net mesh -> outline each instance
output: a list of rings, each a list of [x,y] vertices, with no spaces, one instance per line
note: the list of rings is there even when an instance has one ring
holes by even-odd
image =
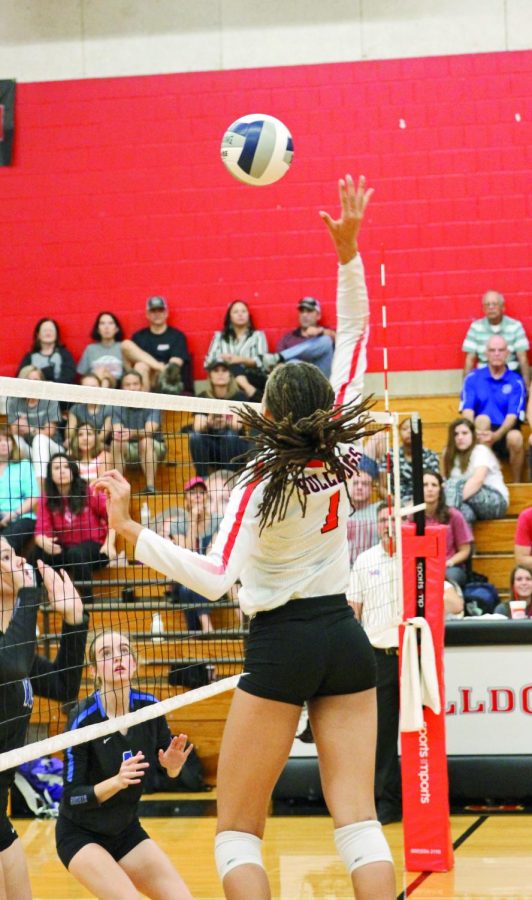
[[[87,658],[83,624],[65,622],[65,601],[71,579],[91,622],[87,648],[96,634],[115,632],[127,637],[135,659],[134,688],[160,701],[97,726],[102,735],[166,713],[173,732],[188,730],[190,739],[212,750],[212,733],[204,737],[199,713],[192,730],[183,725],[184,707],[234,687],[242,669],[248,622],[238,609],[238,583],[215,605],[134,559],[134,548],[108,530],[104,495],[95,492],[92,483],[106,468],[119,468],[131,483],[133,518],[181,546],[206,554],[222,519],[238,457],[249,448],[251,439],[241,428],[235,410],[237,402],[58,384],[34,380],[0,378],[0,396],[6,399],[6,415],[0,429],[0,492],[3,631],[0,675],[0,771],[94,737],[93,726],[64,734],[71,706],[95,690],[94,672]],[[385,489],[379,482],[377,455],[370,436],[362,471],[351,488],[356,509],[349,521],[350,561],[361,560],[378,542],[377,508]],[[400,578],[395,578],[388,593],[380,599],[382,616],[393,625],[400,621]],[[397,446],[397,422],[392,415],[375,413],[375,434],[386,425],[393,455]],[[52,585],[41,586],[38,559],[61,573]],[[394,565],[398,566],[401,536],[397,534]],[[41,661],[36,672],[31,661],[36,654]]]

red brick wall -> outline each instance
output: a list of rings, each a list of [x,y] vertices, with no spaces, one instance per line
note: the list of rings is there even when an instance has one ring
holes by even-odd
[[[201,357],[230,300],[245,297],[272,342],[295,323],[295,303],[302,294],[314,294],[325,301],[326,319],[332,323],[335,264],[317,209],[336,210],[335,178],[347,171],[364,173],[376,190],[362,242],[373,304],[372,371],[381,367],[379,260],[384,247],[388,277],[389,362],[392,369],[447,369],[461,366],[460,344],[469,321],[479,315],[481,292],[492,287],[505,293],[508,313],[522,319],[532,335],[532,311],[527,292],[530,281],[530,140],[532,53],[520,52],[419,59],[18,85],[15,166],[0,170],[1,305],[0,373],[12,375],[38,317],[47,314],[60,320],[68,346],[79,356],[97,311],[111,308],[124,322],[127,334],[144,324],[144,299],[152,293],[163,293],[172,304],[172,322],[187,333],[196,358],[196,377],[202,377]],[[233,181],[219,161],[219,143],[225,127],[239,115],[255,111],[276,114],[292,131],[295,147],[293,168],[279,184],[257,190]]]

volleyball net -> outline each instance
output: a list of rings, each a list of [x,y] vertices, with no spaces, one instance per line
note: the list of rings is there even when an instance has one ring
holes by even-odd
[[[132,517],[178,545],[207,554],[222,519],[235,473],[244,465],[238,458],[253,447],[253,435],[246,432],[238,418],[238,402],[85,386],[72,386],[29,379],[0,378],[0,398],[5,401],[0,423],[0,544],[2,549],[1,594],[3,625],[0,637],[0,771],[151,718],[167,715],[172,732],[188,731],[191,742],[202,744],[200,714],[193,729],[183,725],[181,709],[234,687],[242,670],[248,622],[238,608],[238,583],[214,604],[134,559],[134,548],[108,529],[105,496],[94,490],[94,481],[107,469],[118,468],[130,482]],[[370,550],[382,540],[377,517],[383,506],[400,522],[400,501],[394,507],[389,496],[392,470],[398,499],[397,421],[394,415],[374,412],[359,471],[350,488],[354,509],[348,523],[350,563],[357,561],[361,575],[373,564]],[[94,658],[88,659],[88,649],[102,632],[124,635],[135,662],[123,675],[138,694],[156,697],[158,702],[90,727],[66,732],[69,711],[95,691],[113,691],[121,680],[95,684]],[[87,645],[78,626],[66,623],[65,605],[62,576],[53,589],[42,583],[39,561],[69,576],[89,618]],[[381,604],[381,613],[391,625],[402,619],[401,579],[398,573]],[[400,573],[401,529],[395,526],[393,554],[396,571]],[[25,747],[17,747],[18,735],[29,719]],[[31,662],[35,654],[54,668],[49,672]]]

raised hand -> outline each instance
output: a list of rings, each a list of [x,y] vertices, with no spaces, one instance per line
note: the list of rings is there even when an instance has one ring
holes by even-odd
[[[181,770],[193,748],[192,743],[185,749],[187,740],[187,736],[183,733],[178,736],[174,736],[171,741],[167,749],[164,751],[160,749],[158,755],[159,762],[162,767],[168,770],[170,777],[175,777]]]
[[[121,473],[114,469],[105,472],[95,481],[94,486],[96,491],[105,493],[108,501],[107,506],[108,522],[109,528],[113,528],[120,532],[122,525],[130,519],[130,504],[131,488],[129,482]]]
[[[326,211],[320,211],[320,216],[324,222],[335,245],[340,263],[344,264],[350,261],[358,252],[357,240],[367,206],[373,193],[373,189],[366,189],[365,177],[360,175],[356,187],[351,175],[347,174],[344,179],[339,180],[340,217],[334,220]]]
[[[120,769],[116,777],[117,784],[120,790],[125,789],[131,785],[139,784],[144,776],[145,771],[149,766],[149,762],[145,761],[144,754],[139,750],[136,755],[128,758],[122,762]]]
[[[39,560],[37,564],[40,573],[47,593],[49,602],[53,610],[59,613],[69,625],[81,624],[83,620],[83,604],[79,594],[66,570],[57,570]]]

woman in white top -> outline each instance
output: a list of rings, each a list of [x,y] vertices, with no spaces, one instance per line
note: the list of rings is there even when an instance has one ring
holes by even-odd
[[[350,506],[347,487],[362,453],[356,448],[365,431],[367,404],[360,402],[368,328],[368,297],[356,239],[370,194],[361,178],[356,189],[349,175],[340,182],[341,215],[338,221],[320,213],[336,246],[339,261],[337,297],[338,336],[331,384],[314,365],[289,363],[276,368],[268,378],[261,414],[249,408],[240,412],[244,421],[255,430],[257,453],[234,489],[212,549],[205,556],[172,544],[129,518],[129,486],[118,472],[106,473],[97,485],[109,493],[111,521],[118,531],[136,544],[135,557],[214,601],[240,579],[239,603],[252,618],[243,675],[235,691],[222,742],[218,772],[218,827],[215,855],[226,898],[262,900],[272,897],[262,860],[261,845],[271,792],[288,758],[304,701],[308,702],[309,716],[317,747],[324,795],[334,821],[336,846],[350,874],[353,891],[359,900],[391,900],[396,894],[391,854],[376,815],[373,795],[376,739],[375,657],[366,635],[344,598],[349,578],[347,523]]]
[[[478,520],[502,518],[506,513],[509,501],[509,492],[504,482],[499,462],[490,448],[483,444],[477,443],[474,425],[467,418],[461,417],[456,419],[449,425],[447,445],[443,454],[443,472],[446,478],[445,492],[447,504],[460,510],[467,522],[471,524]]]
[[[256,329],[247,303],[242,300],[235,300],[229,306],[225,316],[222,330],[214,333],[204,364],[207,370],[217,362],[223,362],[228,366],[238,385],[254,403],[262,397],[266,379],[264,368],[264,359],[268,351],[267,339],[263,331]]]

